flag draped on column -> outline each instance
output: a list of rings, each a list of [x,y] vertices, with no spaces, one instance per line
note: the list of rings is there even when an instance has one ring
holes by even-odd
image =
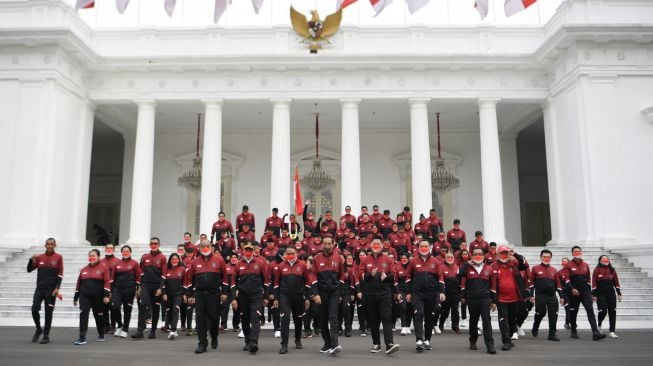
[[[252,0],[252,4],[254,8],[256,14],[258,14],[260,9],[261,9],[264,0]]]
[[[85,9],[94,8],[95,2],[94,0],[77,0],[76,3],[75,9],[77,10],[80,9]]]
[[[299,174],[297,165],[295,166],[294,183],[294,191],[295,211],[296,215],[303,215],[304,204],[303,201],[301,193],[300,184]]]
[[[392,0],[370,0],[370,2],[374,9],[376,14],[375,16],[379,15],[384,9],[386,7],[392,3]]]
[[[475,6],[476,10],[480,13],[481,19],[483,19],[487,16],[489,7],[489,3],[488,5],[489,0],[476,0],[475,2]]]
[[[504,11],[507,17],[524,10],[535,3],[538,0],[506,0],[504,4]]]
[[[430,0],[405,0],[409,10],[411,14],[412,14],[419,10],[426,5],[429,1]]]
[[[351,5],[358,1],[356,0],[337,0],[337,4],[336,9],[343,9],[350,5]]]
[[[116,0],[116,7],[119,13],[122,14],[124,13],[128,5],[130,0]]]
[[[172,17],[172,15],[175,9],[176,4],[176,0],[165,0],[164,6],[165,10],[169,17]]]
[[[225,12],[228,5],[231,1],[229,0],[215,0],[214,19],[214,23],[217,23],[223,14]]]

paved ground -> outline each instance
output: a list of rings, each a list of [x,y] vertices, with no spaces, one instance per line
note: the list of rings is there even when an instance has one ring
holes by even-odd
[[[319,354],[318,350],[322,345],[321,338],[304,339],[304,350],[291,349],[288,355],[278,355],[278,339],[273,338],[270,330],[264,330],[260,342],[261,349],[257,355],[241,352],[242,342],[232,331],[221,334],[219,350],[195,356],[196,337],[182,337],[172,342],[165,339],[161,333],[156,340],[133,341],[129,339],[108,338],[103,344],[95,342],[94,331],[89,333],[89,345],[75,347],[72,343],[77,335],[75,328],[54,329],[51,334],[52,344],[44,345],[30,343],[33,329],[26,327],[0,327],[0,365],[19,365],[23,366],[40,365],[186,365],[215,365],[219,362],[228,362],[229,366],[250,365],[254,362],[265,362],[269,365],[286,365],[290,362],[305,365],[347,365],[374,362],[376,366],[401,366],[423,365],[427,362],[461,365],[483,364],[484,366],[514,364],[533,366],[557,364],[564,365],[651,365],[653,331],[633,330],[619,332],[620,338],[616,340],[608,339],[598,342],[593,342],[589,333],[582,330],[580,340],[568,339],[568,331],[560,331],[562,342],[556,343],[527,336],[516,342],[516,348],[508,352],[498,351],[498,355],[487,355],[479,341],[480,351],[468,351],[467,335],[446,334],[434,336],[434,350],[420,354],[415,353],[413,336],[396,336],[396,341],[404,347],[397,353],[391,356],[369,353],[372,338],[355,335],[350,338],[341,337],[343,352],[336,357]],[[499,337],[495,331],[495,340]]]

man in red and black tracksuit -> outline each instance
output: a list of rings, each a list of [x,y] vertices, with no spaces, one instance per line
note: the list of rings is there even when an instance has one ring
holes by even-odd
[[[345,222],[348,229],[352,231],[356,231],[357,222],[357,218],[353,215],[351,213],[351,206],[346,206],[345,209],[345,215],[341,216],[339,221],[341,222]]]
[[[420,221],[416,223],[414,227],[414,231],[415,235],[421,234],[423,239],[430,240],[431,240],[431,236],[430,227],[428,222],[424,215],[420,215],[419,220]],[[419,244],[419,242],[416,243]]]
[[[360,283],[364,301],[368,316],[369,325],[372,335],[373,344],[371,352],[376,353],[380,352],[380,331],[379,326],[383,324],[384,341],[386,348],[385,354],[390,354],[399,350],[399,345],[393,342],[392,325],[392,300],[395,292],[397,275],[394,262],[391,258],[382,253],[383,246],[380,239],[376,238],[371,242],[372,253],[362,260],[360,266]]]
[[[437,214],[434,208],[429,211],[429,216],[427,219],[431,236],[431,241],[435,241],[439,232],[444,231],[443,226],[442,220],[441,219]]]
[[[244,242],[247,242],[252,243],[256,241],[256,237],[254,231],[250,230],[251,224],[247,223],[245,223],[241,226],[241,230],[238,232],[237,237],[237,242],[240,244]]]
[[[563,301],[562,288],[557,270],[551,266],[552,255],[551,251],[545,249],[540,252],[541,264],[534,267],[530,273],[530,282],[531,300],[535,305],[535,311],[532,335],[537,338],[540,323],[544,317],[548,312],[549,330],[548,340],[553,341],[560,341],[556,334],[556,329],[559,307],[556,292],[560,295],[561,302]]]
[[[445,255],[444,261],[441,265],[441,272],[445,285],[445,300],[442,304],[439,319],[439,327],[442,332],[444,329],[444,324],[450,311],[451,313],[451,322],[452,330],[457,334],[461,333],[459,326],[460,317],[459,314],[460,290],[460,282],[458,277],[459,267],[455,262],[454,254],[450,252]]]
[[[266,233],[270,231],[274,236],[278,238],[281,234],[281,229],[286,226],[282,218],[278,216],[278,208],[272,208],[272,215],[266,219],[266,224],[264,229]]]
[[[193,244],[191,239],[192,237],[190,233],[186,232],[183,237],[184,241],[183,245],[187,252],[191,248],[195,257],[198,253],[197,246]]]
[[[253,214],[249,212],[249,209],[247,205],[242,206],[242,212],[236,218],[236,223],[238,231],[239,232],[243,230],[243,225],[248,223],[250,232],[255,232],[255,218]],[[240,236],[238,236],[239,240],[240,243]]]
[[[309,232],[313,235],[318,234],[319,229],[317,225],[317,221],[314,219],[314,215],[313,212],[309,212],[308,208],[308,204],[307,203],[304,207],[303,213],[302,215],[304,227],[304,236],[306,236],[306,233]]]
[[[410,237],[405,233],[405,229],[403,226],[399,227],[396,223],[393,226],[393,232],[388,236],[393,248],[397,251],[398,256],[405,254],[412,254],[412,243]],[[398,227],[396,233],[394,231],[394,227]]]
[[[483,255],[487,254],[489,251],[489,244],[485,241],[483,237],[483,233],[480,231],[476,231],[475,234],[475,240],[470,243],[469,244],[469,253],[473,253],[474,249],[475,249],[479,248],[483,250]]]
[[[38,268],[37,275],[36,288],[33,296],[32,315],[36,328],[35,334],[32,339],[34,343],[38,342],[42,334],[41,344],[49,343],[49,335],[52,321],[52,317],[56,299],[60,288],[63,277],[63,259],[61,255],[55,252],[56,242],[55,238],[48,238],[45,242],[46,253],[38,255],[33,255],[29,260],[27,266],[27,272],[31,272]],[[45,323],[43,328],[41,328],[40,319],[41,302],[45,302]]]
[[[243,330],[245,337],[245,345],[242,351],[248,351],[253,354],[258,351],[258,340],[260,331],[262,308],[264,304],[264,297],[268,290],[269,286],[269,273],[265,259],[260,256],[254,256],[255,246],[251,243],[246,243],[243,247],[243,255],[237,265],[235,283],[231,284],[231,292],[233,300],[232,307],[239,311]]]
[[[189,302],[194,303],[196,308],[198,344],[195,353],[205,353],[208,345],[207,329],[211,336],[211,347],[216,350],[218,346],[218,323],[220,319],[221,308],[225,303],[230,289],[227,279],[225,262],[219,254],[214,254],[210,242],[204,241],[199,244],[200,256],[191,262],[187,270],[184,288]]]
[[[149,247],[151,251],[143,255],[140,262],[141,269],[143,274],[142,276],[140,292],[140,304],[138,320],[138,327],[136,333],[132,335],[132,339],[140,339],[144,338],[143,333],[146,327],[146,321],[151,318],[151,329],[148,338],[154,338],[160,311],[159,298],[162,292],[161,288],[165,279],[164,275],[167,270],[167,260],[164,254],[159,251],[160,243],[158,237],[153,237],[150,241]]]
[[[392,231],[392,226],[395,222],[390,217],[390,210],[384,210],[383,215],[379,220],[378,224],[381,235],[385,238],[388,238],[388,236]]]
[[[341,352],[342,348],[338,343],[338,314],[340,297],[342,296],[342,287],[344,283],[344,261],[334,250],[334,240],[330,237],[325,237],[322,243],[322,251],[314,257],[312,269],[312,274],[317,284],[313,287],[313,301],[318,305],[318,309],[321,333],[324,341],[324,345],[320,352],[323,353],[336,354]]]
[[[476,343],[478,336],[478,319],[482,318],[483,335],[485,344],[487,348],[487,353],[492,354],[496,354],[492,332],[492,328],[490,314],[490,310],[496,310],[496,276],[491,266],[484,263],[484,251],[480,248],[476,248],[472,254],[472,261],[463,263],[460,268],[461,288],[461,302],[466,303],[469,309],[470,315],[469,330],[470,350],[478,350]]]
[[[420,352],[433,349],[430,342],[434,324],[434,315],[440,308],[439,302],[445,300],[444,291],[444,279],[440,267],[440,262],[431,253],[432,249],[430,243],[426,240],[419,242],[417,255],[411,259],[407,269],[406,279],[407,291],[407,301],[411,302],[415,311],[414,322],[416,341],[416,351]]]
[[[498,250],[498,259],[492,266],[496,280],[496,291],[498,299],[497,303],[499,323],[503,345],[501,350],[508,351],[514,347],[514,345],[511,340],[512,335],[517,331],[517,318],[525,286],[520,272],[523,268],[523,257],[519,256],[521,262],[518,258],[516,261],[511,260],[510,249],[506,246],[501,246]]]
[[[228,232],[230,237],[234,237],[234,230],[232,225],[229,221],[225,219],[225,213],[221,211],[219,215],[218,221],[214,222],[212,226],[211,233],[210,242],[213,243],[214,239],[219,240],[222,236],[222,232]]]
[[[591,273],[589,265],[582,259],[582,249],[578,246],[573,246],[572,251],[573,259],[560,271],[560,275],[565,279],[564,285],[569,293],[571,333],[571,338],[578,338],[576,318],[577,319],[580,303],[585,308],[592,331],[594,340],[599,341],[607,336],[599,331],[593,308],[593,302],[591,290]]]
[[[295,344],[296,349],[302,349],[301,337],[302,323],[302,316],[309,303],[308,297],[310,296],[312,286],[315,286],[310,272],[304,262],[298,259],[296,251],[294,247],[288,247],[284,255],[284,261],[280,263],[274,281],[274,306],[280,309],[281,319],[281,345],[280,354],[286,354],[288,351],[288,345],[290,318],[292,314],[294,326]]]
[[[105,320],[104,329],[104,334],[113,334],[117,323],[119,329],[122,327],[122,322],[119,316],[119,313],[114,309],[110,303],[105,305],[104,311],[105,315],[104,320]],[[120,261],[115,255],[115,246],[109,243],[105,245],[105,258],[101,259],[100,263],[104,264],[109,270],[110,278],[113,278],[113,276],[116,266]],[[112,285],[112,292],[113,290],[113,283]]]
[[[449,242],[452,246],[454,252],[460,249],[460,243],[467,241],[466,237],[466,233],[460,228],[460,219],[454,219],[453,224],[453,228],[447,232],[447,236],[446,237]]]

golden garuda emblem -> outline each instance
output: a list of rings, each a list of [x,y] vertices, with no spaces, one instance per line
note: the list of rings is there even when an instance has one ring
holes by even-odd
[[[291,5],[290,10],[290,17],[292,25],[297,34],[303,38],[301,43],[308,43],[309,47],[310,53],[316,53],[326,44],[331,44],[327,38],[335,34],[339,29],[342,17],[342,8],[336,12],[327,16],[324,20],[321,20],[317,10],[311,10],[311,19],[308,21],[306,16],[296,10]]]

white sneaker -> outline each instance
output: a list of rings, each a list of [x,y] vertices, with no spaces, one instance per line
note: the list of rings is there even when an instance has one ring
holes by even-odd
[[[275,331],[274,333],[274,337],[276,338],[280,338],[281,336],[281,332],[279,331]]]
[[[121,337],[122,331],[123,330],[119,329],[114,332],[114,337],[119,337],[117,338]]]
[[[243,330],[241,330],[238,335],[238,338],[245,338],[245,336]]]
[[[402,327],[400,333],[401,336],[405,336],[406,334],[406,328],[404,327]]]
[[[381,349],[380,345],[373,345],[373,346],[370,351],[372,353],[378,353],[382,350]]]
[[[408,335],[412,334],[412,330],[409,326],[407,329],[407,333]]]
[[[614,339],[619,338],[617,334],[614,332],[609,332],[608,337]]]
[[[480,335],[484,334],[482,332],[482,328],[479,327],[477,331],[478,336],[479,335]]]
[[[441,334],[442,332],[439,327],[440,326],[435,326],[434,329],[435,334]]]
[[[170,340],[174,340],[178,335],[176,331],[170,331],[169,336],[168,334],[168,339]]]
[[[445,320],[445,324],[444,327],[448,329],[449,329],[453,326],[451,326],[451,322],[450,318],[447,318],[446,322]]]
[[[519,336],[517,332],[513,333],[513,334],[511,339],[514,340],[518,340],[519,338]]]
[[[521,327],[517,327],[517,332],[519,336],[525,336],[525,332],[523,331]]]
[[[462,319],[460,322],[460,328],[467,328],[468,324],[466,319]]]

